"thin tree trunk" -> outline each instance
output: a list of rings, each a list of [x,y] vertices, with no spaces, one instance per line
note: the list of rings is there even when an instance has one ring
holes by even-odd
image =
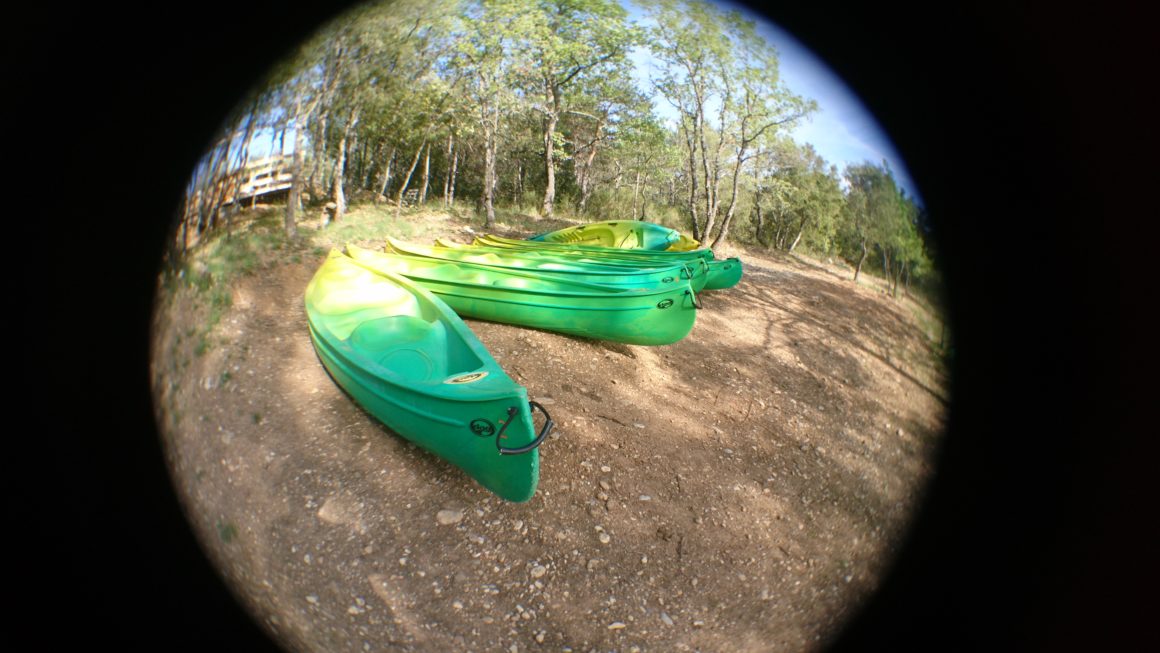
[[[856,266],[853,281],[857,282],[858,277],[863,264],[867,257],[868,253],[867,241],[864,237],[861,243],[861,256]]]
[[[400,213],[403,200],[403,196],[407,189],[411,178],[421,156],[425,143],[424,141],[416,151],[411,164],[396,195],[396,209],[395,216],[398,217]]]
[[[285,215],[284,228],[287,238],[293,238],[297,236],[296,225],[296,212],[301,210],[301,194],[303,183],[302,177],[303,159],[303,129],[296,124],[294,139],[294,151],[292,155],[291,182]],[[300,107],[300,99],[297,106]]]
[[[451,166],[450,182],[449,191],[447,199],[447,205],[449,209],[454,207],[456,181],[457,177],[457,165],[459,157],[459,151],[456,150],[453,156]]]
[[[311,172],[307,181],[307,186],[312,196],[321,196],[320,185],[321,181],[319,173],[322,168],[325,154],[325,143],[329,120],[329,110],[323,110],[316,122],[317,126],[314,141]]]
[[[548,80],[545,85],[548,103],[551,108],[546,118],[543,139],[545,151],[544,157],[546,176],[546,184],[544,197],[540,213],[542,217],[552,217],[554,208],[555,189],[554,134],[558,123],[560,106],[559,89],[552,80]]]
[[[387,158],[378,195],[385,198],[391,175],[392,164],[396,155],[396,147],[392,146],[390,154]]]
[[[798,232],[789,247],[787,251],[791,254],[799,243],[804,233],[805,224],[804,222],[799,225]]]
[[[485,127],[485,168],[483,198],[484,208],[486,212],[485,227],[492,230],[495,226],[494,191],[496,179],[496,134],[498,130],[498,106],[491,111]]]
[[[344,215],[346,206],[343,184],[345,174],[344,170],[347,157],[347,150],[348,140],[353,129],[359,118],[359,105],[356,104],[352,109],[338,146],[337,158],[332,175],[333,183],[333,191],[332,200],[335,205],[333,220],[336,223],[340,221]]]
[[[428,143],[425,149],[424,161],[424,165],[421,190],[419,196],[419,205],[421,206],[425,204],[429,185],[430,163],[430,144]]]
[[[637,208],[640,188],[641,180],[641,173],[638,169],[636,173],[635,178],[632,209],[632,220],[637,220]]]
[[[445,157],[447,166],[443,188],[443,205],[445,208],[450,207],[450,186],[453,173],[453,134],[449,132]]]

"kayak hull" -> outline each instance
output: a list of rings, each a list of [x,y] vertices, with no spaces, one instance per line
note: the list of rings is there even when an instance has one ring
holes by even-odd
[[[708,262],[708,277],[704,289],[709,290],[715,290],[731,288],[739,282],[743,273],[742,264],[739,258],[735,257]]]
[[[653,223],[641,221],[622,220],[620,221],[607,221],[585,224],[536,235],[527,240],[571,244],[585,244],[616,248],[653,250],[662,251],[681,240],[682,235],[676,230]]]
[[[456,247],[437,246],[430,247],[405,243],[389,238],[384,249],[389,253],[424,257],[448,261],[483,264],[519,272],[530,271],[547,278],[633,288],[655,288],[677,285],[686,280],[694,292],[701,292],[708,280],[708,266],[678,262],[651,266],[610,264],[591,257],[566,257],[521,250],[497,248],[487,249],[472,246]]]
[[[486,246],[528,250],[568,255],[580,253],[587,256],[598,256],[613,261],[625,261],[633,263],[670,261],[694,261],[698,259],[713,260],[713,251],[706,248],[687,251],[659,251],[636,249],[626,249],[584,244],[570,244],[534,241],[506,238],[489,234],[474,238],[474,244]]]
[[[404,278],[371,271],[333,250],[307,286],[304,296],[311,340],[321,361],[332,378],[359,406],[399,435],[462,469],[482,486],[508,501],[523,502],[533,497],[539,478],[538,448],[516,455],[502,455],[496,441],[505,425],[499,444],[508,448],[524,447],[537,441],[527,391],[508,376],[452,310],[422,288]]]
[[[663,345],[677,342],[690,332],[695,321],[697,300],[694,292],[687,282],[664,288],[621,288],[596,284],[549,279],[530,271],[518,272],[484,265],[376,252],[348,245],[347,249],[351,256],[370,269],[402,275],[436,295],[461,316],[546,330],[580,337],[643,345]]]

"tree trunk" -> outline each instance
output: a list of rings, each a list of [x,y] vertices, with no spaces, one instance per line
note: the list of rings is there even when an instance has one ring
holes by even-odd
[[[426,142],[422,142],[416,151],[411,164],[405,177],[404,178],[396,195],[396,207],[395,216],[398,217],[400,213],[404,194],[408,187],[409,183],[414,171],[417,166]]]
[[[768,247],[768,242],[766,241],[764,232],[765,226],[764,213],[760,204],[760,190],[754,200],[754,211],[756,214],[755,238],[760,245]]]
[[[858,277],[863,264],[868,254],[867,242],[865,238],[861,242],[861,256],[856,266],[853,281],[857,282]]]
[[[391,175],[392,164],[396,155],[396,147],[392,146],[389,156],[387,157],[382,176],[381,183],[378,195],[385,197],[388,188]]]
[[[554,203],[556,189],[555,183],[554,136],[559,118],[560,104],[559,89],[553,80],[547,80],[545,84],[548,104],[551,107],[546,117],[543,138],[545,153],[544,157],[546,177],[546,184],[544,197],[540,213],[542,217],[553,217]]]
[[[687,208],[693,232],[693,237],[698,240],[703,240],[704,236],[698,219],[696,202],[698,191],[698,182],[696,168],[696,158],[697,146],[695,117],[691,116],[689,118],[692,122],[691,128],[684,125],[686,121],[682,119],[682,129],[685,133],[685,137],[687,153],[687,161],[689,173],[689,192],[687,204]]]
[[[301,192],[303,185],[302,173],[303,163],[303,130],[300,125],[295,124],[294,148],[291,171],[291,184],[285,213],[284,228],[287,238],[293,238],[297,236],[296,225],[296,212],[301,210]],[[295,107],[300,107],[300,103]]]
[[[359,106],[355,105],[351,111],[338,146],[337,158],[332,175],[333,185],[332,201],[335,205],[333,220],[336,223],[340,221],[344,215],[346,207],[343,185],[348,141],[352,130],[359,118]]]
[[[449,132],[445,158],[447,166],[443,188],[443,206],[446,208],[450,207],[450,186],[453,173],[453,134]]]
[[[329,119],[329,110],[323,110],[316,121],[317,125],[314,138],[311,171],[307,182],[307,186],[313,196],[317,197],[321,196],[320,185],[324,182],[320,178],[319,172],[323,166],[323,162],[325,154],[325,142]]]
[[[448,208],[453,208],[455,197],[455,190],[457,174],[457,165],[459,157],[459,151],[456,150],[452,158],[451,166],[449,190],[447,197],[447,204]]]
[[[386,141],[380,141],[376,147],[373,156],[366,162],[365,169],[365,174],[361,186],[367,190],[373,190],[374,176],[375,171],[374,167],[374,163],[382,158],[382,153],[386,146]]]
[[[641,179],[641,173],[638,169],[636,173],[634,187],[632,209],[632,220],[637,220],[637,210]]]
[[[421,206],[425,204],[429,185],[430,165],[430,144],[428,143],[425,149],[424,162],[421,190],[419,196],[419,205]]]
[[[485,226],[489,229],[495,228],[495,217],[493,196],[495,179],[496,152],[493,137],[489,134],[485,147],[485,168],[483,198],[484,208],[486,212]]]
[[[804,232],[804,223],[798,227],[799,229],[793,241],[788,248],[787,252],[792,253],[800,241]]]

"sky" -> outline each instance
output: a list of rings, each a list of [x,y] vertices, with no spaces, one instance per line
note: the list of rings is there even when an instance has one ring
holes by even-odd
[[[876,164],[886,160],[896,179],[909,195],[921,203],[921,196],[902,159],[880,125],[852,90],[816,55],[788,32],[746,6],[722,0],[710,0],[726,10],[734,9],[756,24],[758,32],[778,50],[781,77],[791,92],[816,100],[819,110],[792,130],[791,135],[798,143],[809,142],[825,160],[843,170],[849,165],[868,161]],[[650,54],[639,48],[631,57],[637,67],[637,79],[642,88],[647,87]],[[252,146],[252,157],[264,156],[273,149],[269,134],[259,134]],[[676,115],[671,106],[662,98],[657,98],[654,104],[661,117],[672,118]],[[634,21],[641,22],[643,12],[629,0],[619,0]],[[284,152],[292,150],[292,134],[287,134]]]

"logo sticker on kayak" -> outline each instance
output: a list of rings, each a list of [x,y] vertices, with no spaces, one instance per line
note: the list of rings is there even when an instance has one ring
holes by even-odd
[[[674,277],[668,276],[662,279],[663,284],[664,283],[669,283],[673,281],[674,281]]]
[[[482,437],[490,437],[494,435],[496,430],[493,423],[483,418],[476,418],[470,424],[470,428],[475,435]]]
[[[483,371],[485,372],[477,372],[465,374],[450,378],[444,381],[445,384],[463,384],[475,382],[487,376],[489,372]]]
[[[673,305],[673,299],[665,299],[658,303],[657,307],[661,309],[665,309]]]

